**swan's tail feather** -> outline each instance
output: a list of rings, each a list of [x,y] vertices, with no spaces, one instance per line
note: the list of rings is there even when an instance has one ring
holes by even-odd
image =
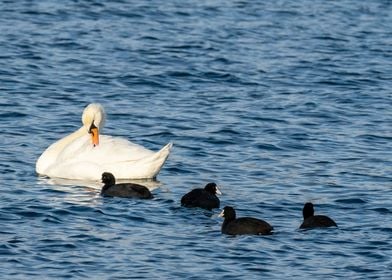
[[[143,179],[156,178],[162,167],[170,154],[173,145],[174,144],[170,142],[158,151],[150,156],[140,159],[132,161],[127,161],[128,164],[123,166],[119,167],[112,171],[113,174],[117,174],[116,178],[121,179],[131,178],[138,179]],[[109,171],[113,168],[108,166]]]
[[[171,141],[170,143],[166,144],[163,148],[153,155],[153,157],[146,159],[148,163],[149,162],[154,164],[150,164],[151,170],[150,169],[151,174],[154,174],[150,177],[154,178],[157,176],[160,171],[162,167],[166,161],[171,151],[173,144]]]
[[[150,158],[146,158],[147,161],[159,161],[161,158],[162,162],[162,166],[168,157],[171,151],[173,144],[172,142],[171,142],[167,144],[157,152],[151,157]]]

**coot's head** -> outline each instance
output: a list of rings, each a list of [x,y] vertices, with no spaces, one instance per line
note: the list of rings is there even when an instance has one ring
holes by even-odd
[[[217,183],[208,183],[205,187],[204,189],[208,192],[212,194],[217,194],[221,195],[222,194],[217,185],[215,184]]]
[[[305,204],[303,208],[303,218],[305,219],[309,217],[314,216],[314,207],[312,203],[310,202],[309,202]]]
[[[115,178],[113,174],[108,172],[104,172],[102,175],[102,183],[104,183],[106,185],[114,185],[115,183]]]
[[[232,220],[236,219],[236,213],[233,207],[229,206],[225,206],[223,209],[223,210],[219,215],[219,217],[224,217],[226,221],[227,220]]]

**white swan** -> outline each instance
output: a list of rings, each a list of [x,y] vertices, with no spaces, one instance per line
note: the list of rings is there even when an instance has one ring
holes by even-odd
[[[146,179],[155,178],[168,157],[173,143],[168,143],[159,152],[154,152],[136,144],[130,142],[125,139],[117,137],[113,137],[99,134],[105,122],[105,113],[103,108],[100,104],[92,103],[85,108],[82,117],[83,126],[78,130],[54,143],[47,148],[38,159],[36,163],[36,172],[41,175],[45,175],[52,178],[56,178],[88,180],[100,180],[103,172],[112,172],[116,178],[123,179]]]

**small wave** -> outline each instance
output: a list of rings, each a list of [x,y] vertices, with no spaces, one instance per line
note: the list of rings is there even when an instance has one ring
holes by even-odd
[[[339,199],[335,200],[336,203],[347,204],[363,204],[367,203],[367,201],[363,199],[359,198],[350,198],[346,199]]]

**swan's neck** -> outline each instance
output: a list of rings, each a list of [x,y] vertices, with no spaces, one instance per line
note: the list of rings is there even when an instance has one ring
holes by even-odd
[[[59,155],[68,144],[77,139],[87,134],[88,133],[85,127],[81,127],[81,128],[74,132],[50,145],[39,158],[37,161],[36,168],[37,173],[41,174],[45,174],[45,170],[52,164],[56,161]]]
[[[48,149],[53,149],[58,151],[62,151],[64,147],[65,147],[72,142],[80,137],[84,136],[84,135],[88,134],[86,128],[82,127],[81,128],[74,132],[59,140],[51,145]]]

